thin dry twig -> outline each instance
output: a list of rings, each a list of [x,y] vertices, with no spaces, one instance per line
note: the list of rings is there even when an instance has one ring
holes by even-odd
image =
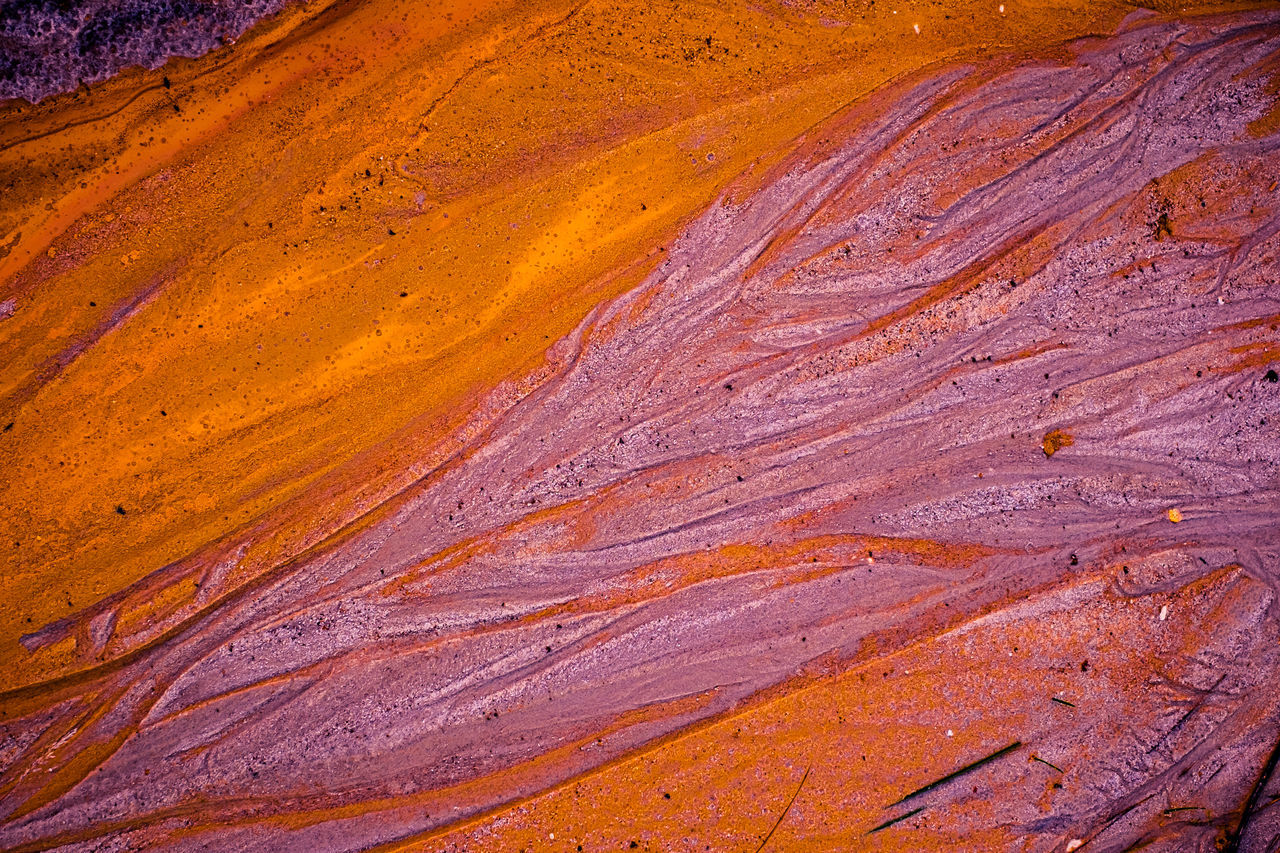
[[[768,843],[785,818],[804,785],[811,770],[811,764],[806,770],[795,791],[777,820],[756,851],[756,853],[760,853]]]
[[[932,790],[946,783],[969,773],[1021,747],[1021,741],[1016,741],[988,755],[962,767],[924,786],[913,791],[886,807],[891,808]]]

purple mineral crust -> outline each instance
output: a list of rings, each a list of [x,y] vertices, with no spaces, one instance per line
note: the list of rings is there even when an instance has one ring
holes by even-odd
[[[442,825],[529,790],[516,787],[437,805],[416,797],[584,740],[562,772],[570,775],[780,683],[814,659],[851,660],[874,632],[923,635],[979,613],[1014,613],[1023,596],[1093,573],[1121,595],[1183,588],[1228,566],[1243,592],[1166,669],[1164,688],[1192,698],[1160,720],[1132,720],[1124,707],[1111,707],[1097,748],[1105,765],[1073,810],[1006,827],[1036,850],[1039,834],[1108,832],[1118,850],[1143,839],[1142,810],[1121,809],[1180,779],[1218,778],[1211,821],[1185,825],[1188,850],[1221,826],[1235,826],[1280,712],[1275,588],[1280,577],[1280,410],[1277,257],[1280,252],[1280,136],[1249,129],[1271,106],[1265,69],[1280,55],[1280,15],[1271,11],[1184,24],[1137,18],[1115,37],[1078,42],[1056,59],[937,67],[857,105],[816,130],[770,174],[743,182],[690,226],[643,285],[594,311],[526,383],[496,391],[453,456],[343,535],[239,588],[223,588],[238,551],[162,570],[149,585],[199,571],[202,605],[163,623],[116,631],[113,603],[29,636],[36,645],[80,635],[111,662],[77,677],[5,697],[26,715],[10,721],[0,845],[143,845],[356,849]],[[616,727],[629,712],[686,696],[711,697],[688,711]],[[1264,850],[1266,820],[1258,819],[1240,849]],[[1194,750],[1166,746],[1183,725],[1195,727]],[[1053,430],[1072,437],[1049,457],[1042,441]],[[273,816],[305,813],[290,834]],[[98,766],[75,763],[91,748]]]
[[[219,45],[226,38],[236,38],[260,18],[278,12],[289,0],[0,0],[0,101],[18,97],[34,103],[41,99],[107,78],[132,65],[156,69],[171,57],[198,57]]]

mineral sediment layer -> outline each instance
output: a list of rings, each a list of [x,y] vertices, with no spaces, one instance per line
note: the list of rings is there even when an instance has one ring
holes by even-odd
[[[0,847],[16,850],[1202,850],[1273,851],[1280,837],[1280,380],[1280,11],[1273,5],[1141,10],[1116,5],[459,5],[444,13],[373,0],[289,8],[227,49],[0,114],[4,245],[0,265],[0,402],[5,569],[0,587]]]
[[[173,56],[200,57],[222,43],[232,41],[262,16],[278,11],[284,0],[76,0],[3,0],[0,4],[0,100],[22,98],[31,102],[101,81],[131,65],[156,69]]]

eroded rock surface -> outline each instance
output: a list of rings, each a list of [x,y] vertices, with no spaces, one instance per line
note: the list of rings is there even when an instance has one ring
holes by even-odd
[[[4,695],[3,846],[355,849],[406,839],[424,849],[607,849],[635,842],[652,850],[752,848],[1017,849],[1272,849],[1280,832],[1275,781],[1258,783],[1280,737],[1276,593],[1280,556],[1280,289],[1280,175],[1274,77],[1280,57],[1280,15],[1260,11],[1182,20],[1135,14],[1113,35],[1074,41],[1053,52],[938,63],[850,104],[736,183],[684,230],[641,284],[600,306],[550,351],[544,368],[492,392],[459,433],[458,448],[406,490],[307,552],[237,586],[235,549],[171,567],[128,594],[23,636],[30,650],[72,639],[104,663]],[[201,606],[152,620],[127,618],[140,599],[194,577]],[[995,758],[932,788],[952,770]]]

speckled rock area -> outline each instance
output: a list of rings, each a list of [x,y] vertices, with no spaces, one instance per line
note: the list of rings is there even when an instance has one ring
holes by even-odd
[[[0,694],[0,847],[15,850],[775,850],[1276,851],[1280,838],[1280,320],[1280,11],[1261,9],[1180,17],[1138,11],[1106,31],[1042,48],[937,58],[852,98],[737,171],[653,250],[628,284],[596,302],[529,367],[476,392],[436,443],[399,467],[412,475],[315,542],[246,569],[267,528],[249,525],[65,616],[22,628],[23,655],[70,647],[79,662]]]
[[[33,102],[100,81],[131,65],[157,69],[173,56],[199,57],[219,45],[236,38],[261,17],[279,10],[285,0],[3,0],[0,4],[0,99],[21,98]]]

